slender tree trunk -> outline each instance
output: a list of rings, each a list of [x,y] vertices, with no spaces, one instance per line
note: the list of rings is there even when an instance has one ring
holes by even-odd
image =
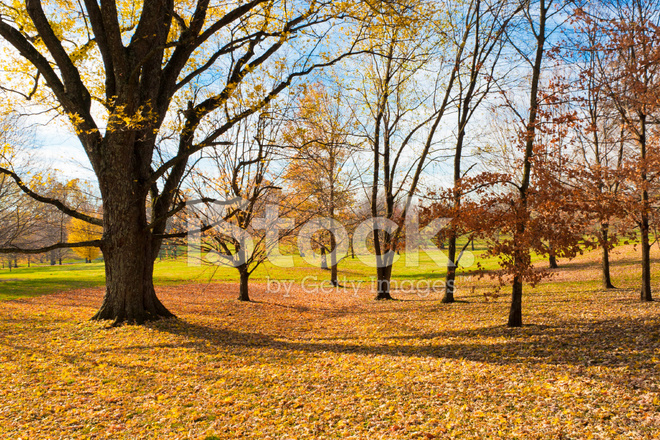
[[[648,214],[645,212],[642,213],[641,230],[642,270],[642,277],[641,300],[644,301],[653,301],[651,289],[651,279],[650,256],[649,224]]]
[[[327,250],[325,246],[323,245],[321,245],[320,254],[321,252],[321,269],[325,270],[329,270],[328,269],[326,254]]]
[[[451,303],[455,302],[454,296],[455,286],[456,266],[455,262],[456,258],[456,243],[457,239],[455,234],[452,232],[448,239],[448,253],[447,272],[445,284],[445,292],[441,303]]]
[[[249,273],[246,266],[239,267],[240,281],[239,294],[238,301],[250,301],[248,289],[249,281]]]
[[[549,268],[551,269],[555,269],[559,268],[559,266],[556,257],[555,251],[552,242],[550,242],[548,247],[549,259],[548,258],[549,264]]]
[[[353,238],[351,234],[350,241],[350,246],[351,258],[354,259],[355,259],[355,253],[353,243]]]
[[[539,104],[538,89],[540,80],[544,50],[547,14],[550,7],[545,0],[540,0],[539,6],[538,30],[536,34],[536,52],[532,72],[529,111],[529,117],[526,129],[525,150],[523,161],[523,171],[522,180],[519,188],[520,200],[520,210],[514,235],[514,244],[520,247],[519,241],[523,239],[529,221],[528,200],[532,166],[531,160],[534,146]],[[508,327],[522,327],[522,305],[523,279],[519,269],[523,268],[529,264],[529,250],[520,248],[514,252],[514,276],[512,286],[512,298],[508,323]]]
[[[331,248],[330,252],[331,264],[331,284],[336,287],[339,285],[338,280],[338,273],[337,250],[337,246],[335,234],[331,232],[330,244]]]
[[[648,191],[645,185],[648,182],[646,158],[647,159],[646,114],[640,114],[640,131],[639,138],[641,159],[643,160],[641,177],[643,182],[641,198],[642,198],[642,208],[640,225],[641,233],[642,261],[642,276],[641,301],[653,301],[651,289],[650,249],[649,230],[649,214],[650,210],[649,195]]]
[[[507,326],[510,327],[522,327],[522,304],[523,284],[522,279],[519,275],[515,275],[513,280],[512,287],[512,297],[509,316]]]
[[[615,288],[611,281],[610,267],[609,252],[609,225],[606,223],[601,223],[601,235],[602,257],[602,284],[604,289],[611,289]]]

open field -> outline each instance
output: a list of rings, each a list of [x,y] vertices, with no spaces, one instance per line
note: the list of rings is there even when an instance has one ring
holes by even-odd
[[[52,293],[74,288],[98,287],[103,285],[105,278],[103,262],[67,264],[61,266],[40,265],[24,266],[10,270],[6,268],[0,271],[0,300]],[[156,260],[154,275],[155,284],[164,286],[186,283],[205,283],[216,281],[239,281],[238,271],[233,268],[202,263],[193,258],[190,265],[186,256],[176,259]],[[322,280],[328,277],[327,271],[312,267],[296,254],[294,260],[295,268],[279,267],[268,262],[260,266],[250,279],[257,282],[265,282],[270,279],[301,281],[306,278],[311,281],[315,279]],[[407,267],[405,252],[395,263],[395,275],[401,279],[441,279],[445,274],[444,266],[440,267],[424,253],[420,253],[419,263],[413,267]],[[375,275],[375,269],[364,264],[357,258],[346,258],[339,265],[340,278],[351,280],[368,281]],[[497,263],[493,260],[480,259],[484,267],[494,268]],[[477,246],[474,253],[478,257],[483,248]]]
[[[102,288],[86,288],[48,295],[0,302],[0,438],[198,439],[231,438],[279,439],[318,438],[393,439],[487,438],[554,439],[562,438],[649,439],[660,437],[660,302],[638,303],[633,249],[622,248],[615,257],[614,280],[622,289],[607,292],[599,290],[594,255],[583,256],[560,271],[553,281],[525,291],[523,329],[505,329],[509,295],[487,300],[483,293],[494,290],[486,281],[466,281],[458,293],[458,304],[441,305],[439,292],[392,292],[400,301],[374,302],[369,288],[336,290],[332,293],[307,293],[295,286],[286,294],[272,290],[265,282],[252,284],[253,304],[234,301],[239,289],[232,283],[165,285],[158,289],[161,299],[180,319],[109,329],[88,320],[102,300]]]
[[[105,279],[103,262],[67,264],[61,266],[40,265],[24,266],[10,270],[6,268],[0,271],[0,300],[12,299],[53,293],[71,289],[97,287],[103,286]],[[231,282],[240,280],[235,268],[203,264],[189,264],[186,256],[175,259],[156,260],[154,275],[156,285],[169,286],[187,283]],[[251,282],[263,283],[269,280],[282,280],[298,282],[305,281],[309,286],[329,278],[328,272],[316,267],[312,267],[296,254],[294,260],[294,268],[278,267],[268,262],[260,266],[251,277]],[[446,273],[445,266],[439,266],[426,254],[421,251],[417,265],[409,265],[403,252],[394,264],[393,279],[399,283],[418,280],[429,280],[437,285],[442,282]],[[622,278],[624,285],[634,286],[638,281],[634,274],[639,251],[630,246],[621,246],[613,251],[613,265],[612,272],[615,280]],[[375,277],[375,269],[364,264],[357,258],[346,258],[339,263],[339,281],[357,282],[364,286]],[[589,288],[597,288],[599,277],[598,269],[594,262],[599,256],[598,252],[592,252],[568,263],[564,260],[559,260],[563,267],[559,273],[574,273],[576,269],[592,268],[588,275],[584,274],[578,279],[581,283],[586,282]],[[477,245],[474,252],[474,260],[479,262],[485,270],[492,270],[498,267],[496,258],[482,258],[483,247]],[[477,277],[471,275],[476,266],[474,265],[459,270],[458,274],[472,280]],[[467,285],[482,285],[481,281],[469,281]],[[538,262],[541,266],[548,263]],[[660,251],[656,257],[660,259]],[[655,256],[656,249],[652,249]]]

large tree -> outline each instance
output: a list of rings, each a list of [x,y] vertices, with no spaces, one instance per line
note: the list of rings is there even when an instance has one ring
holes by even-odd
[[[204,148],[221,144],[224,136],[234,125],[268,105],[297,78],[334,61],[352,51],[345,36],[333,35],[332,45],[328,39],[329,30],[348,14],[345,3],[317,1],[258,0],[229,2],[153,0],[133,3],[129,8],[113,0],[55,1],[26,0],[24,4],[9,1],[0,3],[0,34],[12,56],[4,60],[22,68],[5,69],[15,73],[2,88],[13,90],[25,109],[41,111],[48,105],[73,127],[97,178],[103,206],[103,219],[92,217],[33,191],[11,167],[2,167],[0,171],[13,178],[23,191],[40,201],[53,205],[72,217],[104,227],[102,239],[83,244],[101,246],[106,266],[106,293],[101,308],[93,318],[139,323],[172,315],[156,296],[153,284],[153,265],[165,234],[168,218],[186,205],[180,188],[192,156]],[[38,98],[40,106],[28,106],[29,99]],[[232,105],[240,92],[241,106]],[[43,250],[68,244],[57,243]]]

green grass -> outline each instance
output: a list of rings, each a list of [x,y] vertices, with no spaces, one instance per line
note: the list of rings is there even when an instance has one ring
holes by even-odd
[[[36,266],[15,268],[10,270],[6,268],[0,271],[0,300],[14,299],[22,297],[29,297],[57,292],[65,290],[98,286],[104,284],[104,270],[103,263],[92,263],[88,264],[69,264],[61,266]]]
[[[24,266],[10,270],[6,268],[0,270],[0,300],[16,299],[54,293],[67,290],[102,286],[105,281],[104,266],[102,260],[91,263],[71,263],[60,266],[40,265]],[[186,256],[176,259],[168,259],[158,260],[155,265],[154,278],[156,286],[168,286],[189,283],[236,282],[239,278],[236,268],[204,264],[189,264]],[[285,280],[299,283],[304,280],[307,285],[313,285],[329,279],[329,272],[310,265],[298,255],[293,255],[294,267],[279,267],[269,262],[263,264],[251,275],[251,283],[262,283],[271,280]],[[446,271],[444,264],[437,265],[425,252],[420,252],[418,264],[410,266],[406,264],[406,254],[402,253],[394,265],[392,279],[402,281],[422,280],[439,281],[444,279]],[[340,283],[354,281],[365,282],[372,281],[375,277],[375,269],[356,258],[348,256],[339,263],[339,275]],[[474,253],[475,258],[485,270],[493,270],[498,268],[497,258],[482,258],[483,247],[477,244]],[[581,283],[584,288],[597,289],[600,284],[596,273],[593,279],[583,279],[572,281]],[[632,246],[623,246],[630,264],[635,264],[637,253]],[[477,267],[474,263],[469,267],[459,269],[459,276],[473,274]],[[563,268],[568,269],[582,263],[578,259],[574,262],[561,261]],[[599,251],[592,251],[592,260],[597,259]],[[595,266],[598,264],[591,260],[588,264]],[[541,258],[535,256],[536,262]]]
[[[18,268],[0,270],[0,300],[13,299],[48,294],[65,290],[103,286],[105,279],[103,262],[98,260],[92,263],[71,263],[60,266],[40,265],[23,266]],[[186,283],[230,282],[238,281],[239,277],[236,268],[206,264],[189,264],[186,256],[175,259],[163,259],[156,262],[154,273],[155,284],[162,286]],[[251,276],[251,282],[266,282],[270,280],[289,280],[299,282],[305,280],[309,285],[329,279],[329,272],[311,265],[298,255],[293,255],[294,267],[279,267],[269,262],[263,263]],[[406,265],[406,254],[402,252],[394,266],[392,278],[402,280],[443,279],[446,272],[444,265],[438,265],[424,252],[419,253],[419,263],[411,267]],[[369,266],[357,258],[353,259],[349,256],[339,263],[339,280],[370,282],[375,276],[375,268]],[[494,259],[486,260],[482,258],[478,260],[487,269],[494,269],[498,266]],[[477,258],[484,249],[476,245],[474,254]],[[470,273],[477,265],[463,269],[463,273]]]

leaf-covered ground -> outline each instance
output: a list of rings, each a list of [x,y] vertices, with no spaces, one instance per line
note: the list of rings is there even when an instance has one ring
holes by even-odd
[[[253,304],[236,302],[237,285],[195,285],[159,288],[159,296],[180,317],[142,327],[133,326],[105,329],[103,324],[87,321],[101,302],[102,289],[90,289],[0,303],[0,438],[15,439],[166,439],[211,439],[215,438],[300,439],[518,438],[522,439],[653,438],[660,437],[660,302],[641,304],[637,292],[629,289],[606,292],[571,287],[582,272],[566,272],[550,289],[527,293],[524,300],[525,328],[506,330],[507,296],[487,301],[482,291],[460,290],[461,303],[441,305],[438,293],[394,293],[401,301],[375,302],[369,290],[311,294],[295,288],[288,297],[268,290],[265,284],[252,285]]]

